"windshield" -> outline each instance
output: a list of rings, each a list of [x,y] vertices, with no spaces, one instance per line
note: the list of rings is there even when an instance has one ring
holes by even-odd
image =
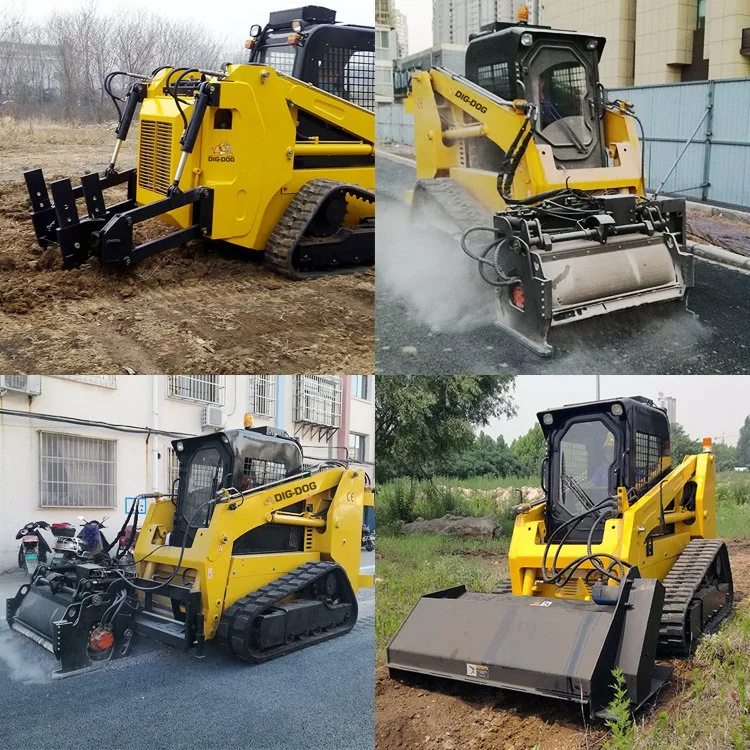
[[[598,420],[574,423],[566,431],[560,443],[560,468],[557,492],[559,503],[571,516],[577,515],[613,495],[615,488],[615,435],[604,423]]]
[[[205,506],[205,512],[197,512],[201,505],[206,504],[215,497],[215,493],[221,486],[224,473],[224,461],[218,449],[211,447],[199,449],[194,455],[187,472],[187,487],[182,507],[182,514],[185,520],[194,528],[205,525],[208,517],[209,507]]]

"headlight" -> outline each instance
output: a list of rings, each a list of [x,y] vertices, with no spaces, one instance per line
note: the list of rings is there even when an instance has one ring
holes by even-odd
[[[260,25],[256,24],[250,27],[250,35],[251,37],[255,37],[259,36],[262,30]]]
[[[618,403],[616,403],[612,405],[611,409],[611,413],[615,416],[621,416],[623,413],[623,408],[622,404]]]
[[[298,19],[294,19],[296,20],[292,20],[291,25],[292,28],[295,33],[300,33],[302,30],[302,21]]]
[[[598,47],[598,43],[596,39],[591,39],[587,41],[586,46],[587,49],[592,50],[596,49]]]
[[[522,45],[528,47],[532,45],[533,41],[533,37],[531,33],[525,32],[520,36],[520,41]]]
[[[545,413],[543,416],[542,420],[545,425],[552,425],[553,421],[553,415],[550,413]]]
[[[180,441],[178,442],[177,442],[175,447],[178,452],[182,452],[184,447],[183,443]]]

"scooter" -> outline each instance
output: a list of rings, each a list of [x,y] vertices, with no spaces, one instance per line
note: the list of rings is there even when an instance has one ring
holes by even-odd
[[[375,533],[367,525],[363,525],[362,529],[361,548],[363,548],[367,551],[373,551],[375,548]]]
[[[33,573],[39,563],[47,563],[47,554],[51,549],[41,533],[41,529],[49,530],[50,526],[46,521],[28,522],[16,535],[16,539],[21,541],[18,554],[18,567],[29,574]]]

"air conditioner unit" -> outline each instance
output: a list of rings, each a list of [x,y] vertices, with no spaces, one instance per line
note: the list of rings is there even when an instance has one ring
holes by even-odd
[[[24,394],[30,396],[41,395],[41,376],[37,375],[0,375],[0,396],[4,391]]]
[[[202,428],[223,429],[226,423],[226,416],[223,408],[214,406],[203,407],[201,423]]]

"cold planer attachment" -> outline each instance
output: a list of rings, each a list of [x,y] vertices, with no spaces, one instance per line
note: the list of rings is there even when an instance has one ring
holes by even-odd
[[[335,12],[313,6],[271,13],[270,23],[251,40],[251,64],[225,66],[222,70],[162,67],[147,76],[118,70],[105,77],[104,88],[116,105],[119,118],[113,155],[104,172],[87,174],[76,187],[68,178],[47,185],[41,168],[24,173],[38,242],[43,247],[59,244],[65,269],[75,268],[95,257],[103,264],[129,265],[194,239],[218,241],[263,253],[267,267],[294,280],[351,271],[374,264],[374,30],[368,27],[335,23]],[[118,157],[138,112],[138,168],[117,170]],[[157,217],[175,230],[139,243],[133,227]],[[126,187],[125,199],[107,206],[105,190]],[[127,95],[120,97],[116,82],[127,81]],[[86,213],[79,216],[76,200],[84,199]]]
[[[659,581],[637,578],[634,568],[619,587],[603,587],[600,596],[591,601],[548,598],[516,597],[511,595],[471,593],[463,585],[423,596],[392,639],[387,650],[389,672],[395,679],[406,673],[417,673],[571,701],[586,706],[591,716],[606,718],[612,694],[612,669],[622,669],[635,708],[653,696],[671,676],[672,668],[654,665],[665,589]]]
[[[680,465],[672,467],[667,413],[643,396],[570,405],[540,412],[538,418],[548,449],[542,464],[543,501],[518,505],[508,557],[510,578],[490,593],[470,593],[462,586],[422,597],[387,646],[387,662],[394,678],[418,673],[563,699],[587,706],[592,716],[605,717],[612,696],[613,669],[622,669],[633,708],[641,707],[668,678],[671,671],[655,664],[656,656],[690,655],[701,637],[716,630],[733,610],[733,584],[726,544],[716,537],[715,464],[711,452],[685,457]]]
[[[372,504],[373,493],[363,473],[340,462],[327,462],[305,470],[299,442],[281,430],[265,427],[224,432],[172,441],[180,466],[176,497],[158,496],[150,506],[135,547],[136,571],[105,554],[89,562],[73,561],[53,567],[41,566],[6,604],[9,627],[50,650],[60,661],[60,675],[67,675],[128,654],[137,636],[203,655],[206,641],[214,640],[241,660],[258,663],[349,633],[356,623],[358,611],[356,595],[360,586],[372,586],[372,577],[359,574],[360,540],[364,504]]]

